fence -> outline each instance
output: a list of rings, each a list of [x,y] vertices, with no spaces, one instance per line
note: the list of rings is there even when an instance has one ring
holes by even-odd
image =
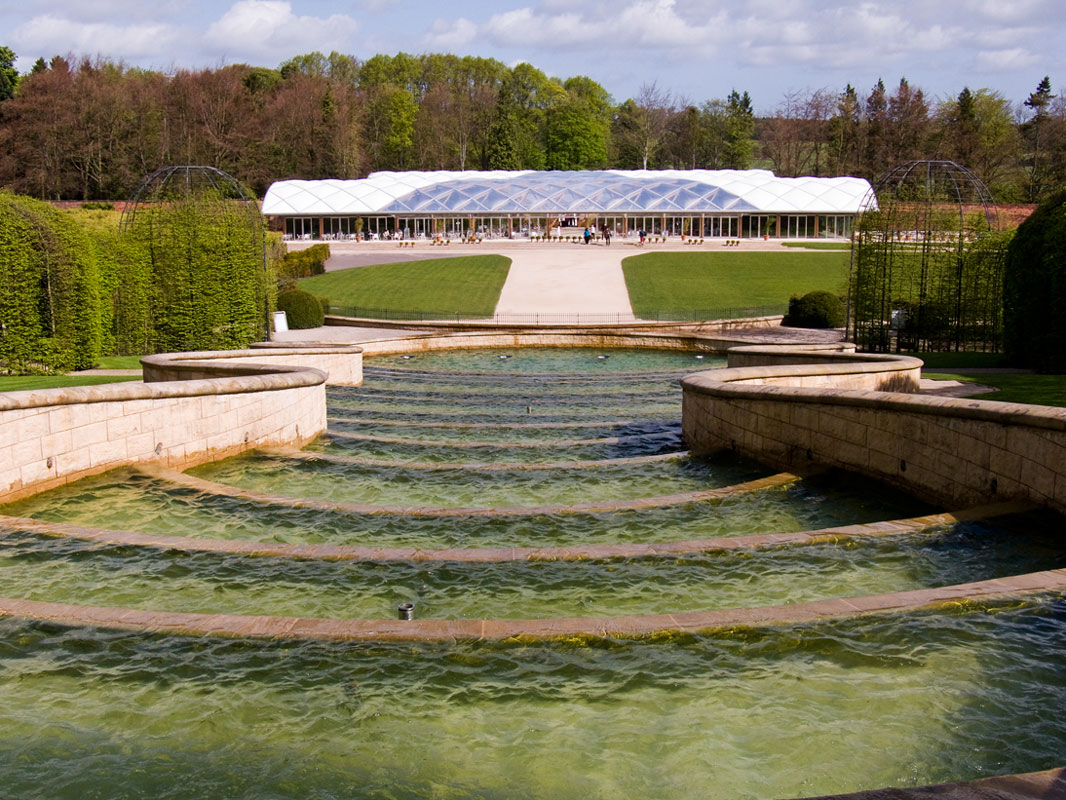
[[[386,321],[421,322],[447,322],[451,323],[472,322],[502,325],[596,325],[635,324],[653,322],[700,322],[714,320],[728,320],[780,315],[787,313],[787,305],[737,306],[701,309],[666,310],[640,315],[627,312],[603,313],[532,313],[519,314],[497,313],[490,316],[466,312],[434,310],[407,310],[352,306],[331,305],[329,313],[336,316]]]

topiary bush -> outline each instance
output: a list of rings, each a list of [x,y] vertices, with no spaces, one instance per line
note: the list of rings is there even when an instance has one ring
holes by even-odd
[[[1008,246],[1004,271],[1003,300],[1004,349],[1010,363],[1048,373],[1066,373],[1066,190],[1053,196],[1039,206],[1019,228]]]
[[[322,326],[324,319],[323,309],[320,300],[310,293],[296,289],[291,289],[279,293],[277,300],[277,309],[286,312],[288,324],[291,329],[307,329]]]
[[[844,305],[838,297],[827,291],[817,290],[800,297],[790,298],[788,313],[782,322],[784,326],[806,328],[834,328],[843,327],[845,320],[845,312]]]

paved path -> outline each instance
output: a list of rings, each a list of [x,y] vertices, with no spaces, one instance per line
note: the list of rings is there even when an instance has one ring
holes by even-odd
[[[650,244],[638,249],[635,239],[615,238],[610,247],[598,243],[545,243],[520,240],[485,240],[479,245],[467,245],[456,242],[444,248],[420,241],[413,247],[402,247],[396,242],[330,242],[331,257],[325,265],[327,271],[387,263],[469,255],[499,254],[512,259],[512,264],[496,309],[498,314],[631,314],[632,310],[621,269],[622,258],[648,252],[691,252],[798,251],[785,248],[780,240],[744,240],[741,245],[727,249],[724,241],[711,241],[699,246],[685,245],[678,237],[667,244]],[[289,242],[289,248],[300,249],[311,244]],[[829,251],[806,251],[814,258]]]
[[[635,249],[618,244],[609,247],[598,244],[541,245],[533,244],[525,248],[506,251],[513,261],[495,311],[500,314],[523,314],[535,311],[548,314],[593,314],[616,313],[631,314],[632,310],[621,267],[621,258],[635,253]]]

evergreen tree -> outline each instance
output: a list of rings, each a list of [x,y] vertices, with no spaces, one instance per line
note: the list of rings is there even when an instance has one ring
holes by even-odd
[[[831,172],[838,175],[857,175],[861,169],[862,125],[862,113],[860,100],[854,87],[849,83],[837,98],[836,113],[829,123],[831,144],[829,159]]]
[[[1039,83],[1036,90],[1029,95],[1024,105],[1032,110],[1032,117],[1021,127],[1028,146],[1028,151],[1025,161],[1026,171],[1028,178],[1028,198],[1030,202],[1037,202],[1044,195],[1050,169],[1048,149],[1045,142],[1045,130],[1047,126],[1049,106],[1056,95],[1052,94],[1049,76],[1045,76]]]
[[[722,167],[732,169],[746,169],[750,168],[754,152],[754,142],[755,122],[751,99],[747,90],[740,94],[734,88],[727,98],[727,142]]]
[[[866,100],[864,117],[865,141],[862,176],[872,180],[890,168],[889,157],[889,140],[890,130],[887,94],[883,80],[879,79]]]

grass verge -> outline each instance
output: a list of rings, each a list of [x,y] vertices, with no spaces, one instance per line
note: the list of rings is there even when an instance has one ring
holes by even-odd
[[[959,374],[947,372],[923,372],[922,377],[937,380],[954,380],[964,383],[976,383],[996,387],[1000,391],[970,396],[977,399],[1066,407],[1066,375],[1047,375],[1004,373]]]
[[[93,375],[89,376],[69,375],[47,375],[43,376],[0,376],[0,392],[47,389],[64,387],[87,386],[109,383],[133,381],[140,380],[140,376],[105,376]]]
[[[808,241],[797,241],[795,242],[782,242],[783,247],[807,249],[810,250],[835,250],[850,251],[852,245],[848,242],[830,242]]]
[[[832,252],[820,254],[782,252],[713,253],[650,253],[626,258],[621,263],[632,307],[637,316],[654,318],[655,312],[740,306],[773,305],[786,306],[791,295],[801,295],[820,288],[836,293],[844,290],[849,259],[848,253]]]
[[[497,255],[479,255],[395,263],[341,270],[301,280],[297,287],[320,297],[328,297],[332,306],[409,311],[436,311],[491,316],[494,312],[511,263],[510,259]]]
[[[953,352],[903,352],[902,355],[918,358],[924,362],[927,369],[950,369],[973,368],[997,368],[1009,366],[1005,361],[1005,356],[1000,353]]]
[[[104,369],[142,369],[140,360],[143,356],[102,356],[98,358],[97,368]]]

